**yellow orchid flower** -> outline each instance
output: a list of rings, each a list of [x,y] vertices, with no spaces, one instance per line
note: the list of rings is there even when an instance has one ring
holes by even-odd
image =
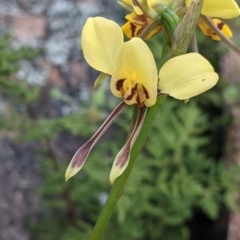
[[[92,67],[99,71],[109,74],[111,78],[110,88],[114,96],[122,98],[127,105],[136,104],[140,106],[144,105],[149,107],[155,104],[157,95],[157,85],[158,79],[155,61],[151,52],[147,45],[139,38],[133,38],[127,42],[123,42],[123,35],[120,27],[114,22],[101,17],[89,18],[83,28],[82,33],[82,38],[81,43],[85,59]],[[159,77],[159,88],[161,92],[169,95],[181,100],[188,99],[201,93],[213,87],[217,82],[218,76],[214,71],[210,63],[198,53],[192,53],[179,56],[171,59],[160,68]]]
[[[203,8],[202,6],[201,14],[211,18],[214,24],[226,37],[230,38],[232,37],[232,33],[230,29],[227,24],[225,24],[222,20],[215,18],[218,17],[225,19],[229,19],[237,17],[240,15],[240,11],[238,6],[237,3],[233,0],[226,0],[222,1],[216,0],[205,0],[203,3]],[[219,41],[221,40],[218,35],[214,32],[204,20],[200,17],[198,21],[198,26],[203,33],[205,35],[210,37],[214,40]],[[187,7],[191,4],[192,0],[186,0],[186,5]]]
[[[118,115],[125,109],[126,105],[137,104],[141,107],[132,132],[126,143],[117,156],[112,167],[110,175],[110,181],[113,182],[127,167],[130,157],[131,149],[138,135],[146,115],[147,108],[142,106],[150,107],[155,104],[158,91],[161,94],[166,94],[180,100],[188,99],[206,91],[214,86],[218,80],[218,76],[214,71],[210,63],[198,53],[192,53],[179,56],[171,59],[165,63],[157,75],[156,65],[152,53],[146,44],[139,38],[133,38],[127,42],[123,42],[123,34],[120,27],[115,22],[99,17],[89,18],[83,28],[81,43],[85,59],[92,67],[104,73],[111,75],[111,80],[110,87],[113,94],[117,97],[123,97],[125,103],[120,103],[113,111],[94,135],[81,147],[77,151],[73,157],[66,171],[66,180],[75,175],[83,166],[87,158],[90,151]]]
[[[128,0],[123,0],[124,3],[131,6],[133,10],[130,14],[126,15],[125,18],[128,21],[122,26],[122,30],[124,33],[129,39],[133,37],[139,37],[141,34],[153,21],[150,17],[146,16],[138,6],[134,4],[134,1]],[[153,37],[156,33],[160,31],[164,27],[159,25],[154,28],[145,38],[144,36],[144,40],[147,40]],[[148,2],[149,10],[156,2],[156,0]],[[160,2],[167,2],[167,0],[158,0],[158,4]]]
[[[225,24],[222,20],[215,18],[218,17],[225,19],[229,19],[237,17],[240,15],[240,11],[238,6],[236,2],[233,0],[226,0],[222,1],[216,0],[204,0],[203,5],[201,12],[201,14],[211,18],[214,24],[226,37],[230,38],[232,37],[232,33],[230,29],[227,24]],[[200,17],[198,21],[198,26],[204,35],[211,37],[214,40],[219,41],[221,40],[219,36],[214,32],[204,20]],[[186,6],[189,7],[192,1],[193,0],[186,0]]]
[[[236,1],[232,0],[204,0],[203,5],[201,12],[201,14],[202,14],[209,17],[219,17],[225,19],[229,19],[237,17],[240,15],[240,11]],[[192,1],[193,0],[186,0],[186,6],[189,7]]]
[[[155,104],[157,95],[157,71],[155,62],[152,53],[144,41],[139,38],[133,38],[127,42],[123,42],[123,34],[119,25],[112,21],[99,17],[94,18],[89,18],[83,28],[82,33],[82,38],[81,43],[85,59],[95,69],[108,74],[112,76],[110,87],[113,95],[120,98],[122,97],[125,103],[129,105],[136,104],[140,106],[145,106],[149,107]]]
[[[127,37],[130,39],[133,37],[137,37],[141,35],[141,34],[152,21],[152,19],[148,18],[146,15],[142,14],[143,15],[138,15],[134,10],[133,12],[125,16],[125,19],[128,21],[122,26],[122,30],[126,36]],[[155,34],[163,28],[163,26],[158,26],[154,28],[144,39],[145,40],[151,39]]]
[[[220,37],[214,32],[204,20],[200,17],[198,21],[198,26],[204,35],[211,37],[212,39],[217,41],[221,41]],[[211,18],[211,20],[216,27],[226,36],[229,38],[231,38],[233,36],[232,32],[228,26],[228,25],[223,22],[220,20],[216,18]]]

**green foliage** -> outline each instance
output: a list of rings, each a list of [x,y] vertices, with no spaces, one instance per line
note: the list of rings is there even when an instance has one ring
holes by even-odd
[[[164,239],[171,240],[175,239],[184,240],[189,239],[190,233],[185,223],[192,218],[195,209],[199,209],[212,219],[216,219],[223,204],[233,210],[235,206],[239,168],[226,168],[222,163],[218,163],[213,159],[207,157],[201,149],[211,141],[204,134],[210,125],[207,116],[199,108],[196,102],[192,100],[187,104],[169,99],[156,118],[143,151],[137,162],[129,182],[106,231],[104,239],[139,239]],[[43,167],[50,172],[45,172],[46,182],[40,192],[44,197],[46,206],[50,207],[55,220],[50,222],[56,232],[48,239],[75,239],[76,231],[79,238],[86,239],[89,234],[102,206],[101,197],[106,195],[110,190],[108,176],[112,162],[126,136],[126,126],[130,117],[129,108],[118,122],[113,131],[124,133],[118,135],[118,141],[112,141],[113,135],[109,136],[99,143],[91,153],[82,171],[67,183],[60,185],[66,166],[63,166],[59,174],[51,174],[51,167]],[[61,186],[68,187],[78,219],[79,232],[69,227],[69,220],[65,220],[64,226],[59,224],[60,219],[64,219],[63,209],[67,208],[61,195]],[[44,229],[42,225],[35,229],[38,233],[39,239],[43,238],[50,225],[46,225]]]
[[[200,150],[205,144],[209,144],[209,140],[203,135],[209,126],[209,122],[206,116],[198,108],[196,102],[192,101],[188,104],[179,103],[175,101],[168,101],[155,119],[154,124],[145,145],[143,153],[139,158],[125,192],[118,205],[118,220],[110,222],[109,232],[111,228],[116,230],[116,221],[120,226],[119,233],[109,239],[124,239],[132,234],[136,234],[130,239],[188,239],[190,233],[184,224],[193,216],[193,210],[198,209],[202,211],[208,216],[213,219],[217,219],[222,203],[233,209],[235,206],[239,168],[226,169],[220,162],[218,165],[214,159],[210,159]]]
[[[13,74],[19,70],[19,61],[25,59],[30,60],[40,54],[40,50],[34,50],[27,47],[22,47],[18,49],[13,49],[12,44],[12,37],[8,34],[4,34],[0,39],[0,77],[0,93],[5,94],[11,94],[12,97],[16,96],[24,98],[24,97],[28,96],[29,99],[35,98],[36,94],[36,87],[33,92],[29,91],[29,88],[25,82],[15,81]]]

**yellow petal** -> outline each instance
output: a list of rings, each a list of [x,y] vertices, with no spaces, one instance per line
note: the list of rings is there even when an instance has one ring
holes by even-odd
[[[144,30],[145,30],[146,26],[142,26],[134,23],[135,22],[128,21],[122,26],[122,30],[126,37],[130,39],[134,37],[139,37]],[[162,26],[158,26],[155,28],[150,32],[148,34],[145,38],[144,36],[144,40],[148,40],[150,39],[156,34],[163,28]]]
[[[219,19],[215,18],[212,19],[213,22],[216,26],[226,37],[231,38],[233,36],[232,32],[227,24],[226,24]]]
[[[145,15],[138,15],[134,12],[131,13],[125,16],[125,19],[129,20],[122,26],[122,30],[123,32],[129,39],[133,37],[139,37],[141,34],[148,26],[153,20],[149,18]],[[145,38],[144,36],[144,40],[147,40],[151,38],[159,31],[164,27],[161,26],[157,26],[150,32],[148,34]]]
[[[111,84],[111,90],[113,94],[117,97],[123,97],[126,104],[134,104],[150,106],[154,105],[156,101],[157,93],[157,71],[155,62],[152,54],[149,48],[144,41],[139,38],[132,38],[131,40],[125,43],[121,47],[118,52],[116,64],[116,69],[112,75]],[[138,104],[140,100],[141,104]]]
[[[130,39],[133,37],[137,37],[139,34],[141,29],[142,31],[143,27],[139,25],[137,25],[132,22],[129,21],[127,22],[122,26],[122,30],[126,37]]]
[[[204,20],[200,17],[198,20],[198,26],[203,33],[205,35],[210,37],[214,40],[219,41],[221,40],[219,36],[214,32]],[[232,37],[232,33],[230,29],[227,24],[226,24],[219,19],[214,18],[212,20],[215,25],[226,37],[230,38]]]
[[[146,25],[146,26],[154,20],[150,19],[145,15],[140,15],[136,14],[134,11],[132,12],[131,13],[126,15],[125,18],[126,19],[131,22],[134,22],[135,24],[142,25]]]
[[[218,17],[226,19],[234,18],[239,16],[240,15],[240,11],[238,6],[236,2],[233,0],[204,0],[204,1],[201,13],[206,16],[211,17]],[[188,7],[192,1],[193,0],[186,0],[186,6]]]
[[[143,13],[140,7],[141,5],[144,1],[145,0],[131,0],[131,3],[134,10],[138,15],[142,15]]]
[[[131,0],[122,0],[120,1],[124,3],[124,4],[131,5]]]
[[[148,1],[148,5],[151,9],[151,7],[158,4],[165,3],[171,4],[172,2],[172,0],[148,0],[147,3]]]
[[[145,6],[147,8],[154,10],[153,7],[156,5],[163,3],[167,4],[171,4],[172,2],[172,0],[147,0],[147,4],[146,6],[145,3],[146,0],[131,0],[132,4],[132,6],[135,12],[139,15],[141,15],[145,13],[141,10],[140,6]]]
[[[99,71],[112,75],[113,70],[115,65],[116,57],[118,50],[123,43],[123,34],[120,26],[119,26],[114,22],[101,17],[97,17],[93,18],[88,18],[86,23],[83,28],[82,33],[81,43],[84,56],[89,65]]]
[[[161,92],[169,95],[177,99],[182,100],[188,99],[195,96],[200,94],[210,89],[216,84],[218,80],[218,76],[209,62],[203,57],[197,53],[191,53],[179,56],[178,56],[167,61],[160,70],[159,75],[159,88]]]

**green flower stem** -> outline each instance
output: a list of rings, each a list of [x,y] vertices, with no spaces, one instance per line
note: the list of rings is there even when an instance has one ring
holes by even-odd
[[[156,104],[149,108],[144,122],[141,130],[139,134],[131,151],[131,157],[128,165],[126,169],[123,174],[116,179],[113,185],[112,189],[106,202],[102,210],[90,237],[90,240],[97,240],[101,239],[103,233],[111,216],[116,205],[124,190],[126,184],[131,173],[132,169],[141,150],[143,146],[149,130],[155,116],[166,98],[166,95],[160,95],[157,100]]]
[[[164,64],[168,59],[170,50],[170,44],[169,39],[166,33],[164,33],[163,36],[162,50],[161,54],[161,58],[159,64],[159,69],[161,69]]]

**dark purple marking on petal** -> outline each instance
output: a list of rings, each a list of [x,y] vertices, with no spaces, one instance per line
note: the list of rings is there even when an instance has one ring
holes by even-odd
[[[124,83],[125,79],[120,79],[118,80],[117,80],[116,84],[116,88],[119,92],[123,86],[123,81]]]
[[[83,165],[86,160],[88,155],[92,148],[109,127],[112,123],[115,118],[125,109],[127,105],[123,102],[116,107],[104,122],[97,131],[83,146],[79,148],[73,157],[71,165],[71,169],[72,168],[76,167],[79,168]]]
[[[131,36],[133,37],[138,35],[135,35],[136,27],[136,25],[134,23],[130,22],[131,32]]]
[[[219,23],[217,23],[217,28],[220,30],[222,30],[224,25],[226,24],[222,22]]]
[[[127,100],[131,100],[136,93],[137,91],[137,84],[131,89],[131,94],[125,99]]]
[[[149,94],[145,87],[143,86],[142,85],[143,89],[146,99],[149,99]]]

